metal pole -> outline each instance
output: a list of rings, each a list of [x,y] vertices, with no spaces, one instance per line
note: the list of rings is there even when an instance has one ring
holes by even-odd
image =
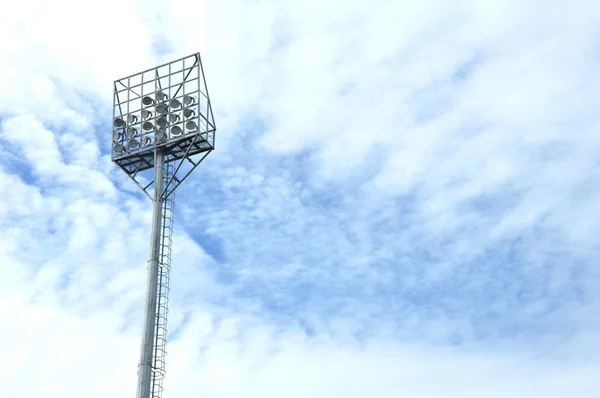
[[[152,374],[153,351],[156,314],[159,262],[161,239],[160,241],[162,222],[162,196],[164,172],[164,154],[161,148],[155,151],[154,174],[154,183],[155,187],[154,191],[152,225],[151,232],[151,243],[148,272],[148,280],[145,309],[145,317],[138,373],[137,398],[150,398]]]

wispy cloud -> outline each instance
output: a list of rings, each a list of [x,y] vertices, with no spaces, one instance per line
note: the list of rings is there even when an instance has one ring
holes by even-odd
[[[134,394],[150,223],[150,203],[109,160],[110,93],[113,79],[201,50],[218,128],[217,149],[177,193],[167,384],[165,394],[178,398],[194,393],[222,397],[450,396],[592,397],[598,389],[598,255],[598,127],[597,30],[600,8],[585,2],[507,5],[503,2],[457,2],[451,8],[439,1],[396,4],[242,1],[194,3],[110,2],[95,6],[93,15],[66,1],[51,4],[15,3],[14,16],[0,26],[3,39],[0,90],[0,197],[0,315],[7,323],[0,335],[8,343],[0,376],[6,395],[30,397],[46,394],[48,388],[67,398],[83,394],[124,397]],[[89,390],[102,379],[106,386]]]

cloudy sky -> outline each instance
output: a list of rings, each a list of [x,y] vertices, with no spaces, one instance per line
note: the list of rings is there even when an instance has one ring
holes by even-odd
[[[265,0],[171,1],[15,1],[0,25],[0,272],[0,337],[4,344],[0,372],[3,397],[134,397],[148,254],[151,202],[110,160],[112,83],[115,79],[200,51],[218,128],[216,149],[177,192],[169,343],[164,397],[265,398],[600,397],[600,155],[599,120],[600,3],[593,1],[365,1]]]

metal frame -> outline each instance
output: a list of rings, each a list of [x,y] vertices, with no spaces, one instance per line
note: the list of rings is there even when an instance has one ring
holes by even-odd
[[[165,162],[177,162],[175,173],[169,181],[161,199],[166,199],[215,148],[215,137],[216,127],[200,54],[196,53],[114,81],[113,110],[113,132],[119,132],[119,141],[111,141],[111,158],[136,184],[152,201],[152,195],[149,190],[153,185],[153,181],[144,186],[137,177],[139,172],[154,168],[154,154],[157,149],[162,150],[165,156]],[[186,96],[196,97],[195,103],[189,106],[185,106],[182,99],[180,108],[159,116],[156,107],[161,104],[168,104],[174,99],[180,100]],[[157,121],[161,116],[169,120],[171,113],[180,116],[177,123],[171,123],[163,130],[167,136],[165,141],[157,140],[156,134],[159,129]],[[193,167],[181,176],[176,175],[184,162],[189,162]],[[175,93],[163,101],[159,101],[156,97],[157,92]],[[141,126],[146,121],[151,121],[154,128],[148,133]],[[176,125],[182,127],[181,135],[172,135],[170,129]],[[143,120],[141,112],[147,109],[153,113],[151,118]],[[187,130],[186,122],[195,121],[197,128],[193,131]],[[128,136],[128,127],[138,128],[139,132],[133,137]],[[154,100],[153,105],[145,106],[142,101],[148,95]],[[184,109],[194,110],[194,116],[188,119],[184,118]],[[136,148],[127,148],[128,139],[135,139],[138,144]],[[124,146],[124,152],[118,154],[114,148],[115,142]],[[133,124],[126,123],[129,115],[137,116],[138,120]],[[126,124],[118,128],[114,126],[114,122],[118,117]],[[177,74],[184,78],[174,84],[170,79]],[[142,137],[147,137],[151,143],[144,147],[142,145]],[[153,90],[147,94],[143,88],[153,83]],[[139,107],[132,109],[134,100],[139,102]],[[195,81],[194,90],[190,89]]]

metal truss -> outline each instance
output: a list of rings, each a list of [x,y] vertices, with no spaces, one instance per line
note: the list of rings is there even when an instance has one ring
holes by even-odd
[[[112,161],[122,169],[152,201],[153,173],[143,172],[153,170],[156,150],[161,150],[165,157],[165,163],[174,163],[174,173],[167,183],[161,198],[165,199],[175,191],[180,185],[214,148],[216,128],[200,55],[197,53],[118,80],[114,81],[113,114]]]

